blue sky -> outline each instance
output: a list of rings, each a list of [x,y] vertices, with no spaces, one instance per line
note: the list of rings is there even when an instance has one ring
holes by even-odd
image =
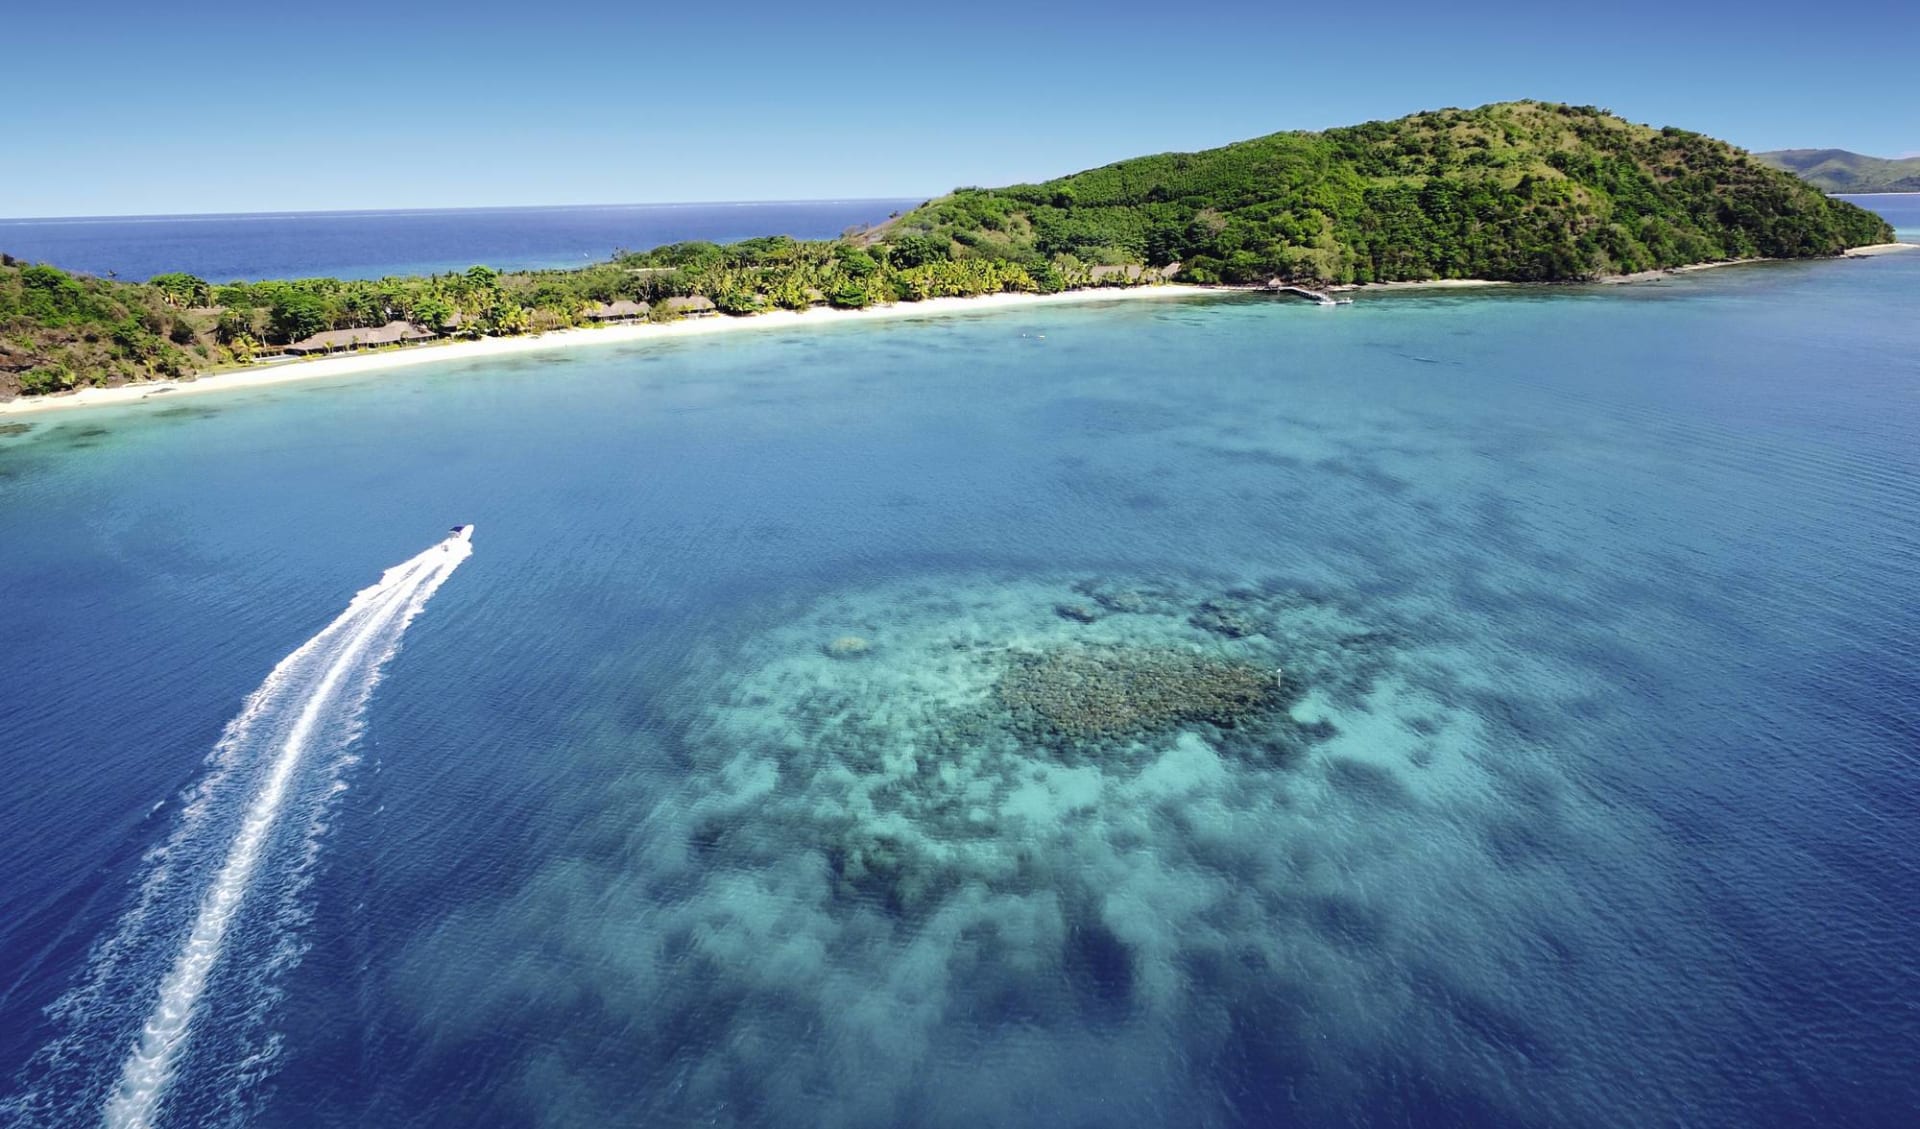
[[[1908,76],[1920,36],[1920,4],[1620,3],[1597,5],[1374,2],[1313,11],[1298,3],[977,3],[950,5],[699,3],[376,5],[350,0],[323,5],[94,3],[57,5],[25,0],[0,21],[10,105],[0,124],[0,216],[912,196],[1045,177],[1147,152],[1200,148],[1282,129],[1316,128],[1525,96],[1604,106],[1635,120],[1697,129],[1754,149],[1832,146],[1888,157],[1920,150],[1920,109]]]

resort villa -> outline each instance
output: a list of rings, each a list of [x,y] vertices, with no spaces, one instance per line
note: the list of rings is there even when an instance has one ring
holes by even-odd
[[[622,300],[602,304],[587,311],[585,316],[591,321],[602,324],[627,322],[647,318],[651,308],[648,303]]]
[[[664,300],[663,306],[668,312],[687,317],[699,317],[712,315],[718,312],[712,300],[700,295],[682,297],[671,297]]]
[[[416,343],[437,338],[439,334],[403,320],[396,320],[379,327],[363,327],[325,331],[287,345],[284,352],[295,355],[323,354],[357,349]]]

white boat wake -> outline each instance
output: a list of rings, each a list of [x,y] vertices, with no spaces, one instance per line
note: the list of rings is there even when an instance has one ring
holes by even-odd
[[[0,1110],[29,1124],[68,1124],[98,1116],[110,1129],[146,1129],[162,1122],[175,1078],[188,1060],[196,1024],[234,1019],[255,1026],[276,995],[271,980],[299,957],[300,943],[286,934],[303,914],[299,904],[330,799],[338,791],[365,705],[412,619],[471,551],[471,526],[461,526],[440,544],[393,568],[357,595],[337,619],[278,664],[226,728],[166,844],[149,854],[136,902],[94,952],[84,982],[52,1009],[64,1033],[35,1056],[35,1084]],[[236,1048],[236,1062],[193,1067],[230,1092],[217,1096],[233,1115],[273,1047]],[[233,1009],[209,983],[237,985]],[[101,1067],[119,1061],[117,1080]],[[197,1122],[213,1121],[212,1111],[197,1111]],[[271,894],[249,898],[264,883]]]

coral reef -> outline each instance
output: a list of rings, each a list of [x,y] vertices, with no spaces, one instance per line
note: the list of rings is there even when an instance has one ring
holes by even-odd
[[[1092,623],[1098,620],[1099,614],[1092,608],[1083,603],[1059,603],[1055,608],[1056,614],[1062,618],[1082,623]]]
[[[1281,680],[1276,673],[1245,662],[1220,660],[1178,649],[1068,646],[1037,653],[1015,655],[996,688],[999,701],[1024,729],[1038,727],[1051,736],[1073,739],[1111,737],[1159,730],[1185,722],[1204,722],[1225,727],[1275,705]]]
[[[631,785],[648,799],[613,803],[590,849],[537,879],[506,918],[540,922],[556,903],[601,926],[567,935],[566,967],[594,969],[586,1000],[557,989],[546,942],[496,941],[517,982],[479,985],[497,1013],[523,1017],[527,999],[556,999],[546,1015],[563,1044],[586,1007],[604,1007],[625,1054],[582,1054],[565,1090],[602,1101],[554,1124],[606,1124],[644,1108],[660,1123],[755,1124],[808,1108],[808,1126],[1019,1124],[1073,1102],[1056,1080],[1071,1076],[1101,1096],[1068,1120],[1107,1124],[1116,1094],[1133,1093],[1129,1123],[1253,1124],[1219,1094],[1254,1094],[1312,1071],[1328,1101],[1311,1120],[1334,1120],[1354,1096],[1339,1079],[1394,1024],[1415,1023],[1444,1072],[1530,1037],[1523,1014],[1489,1003],[1507,983],[1495,976],[1466,994],[1433,982],[1432,952],[1500,950],[1519,915],[1564,893],[1552,861],[1573,849],[1559,789],[1525,757],[1492,753],[1515,729],[1479,708],[1489,685],[1530,734],[1541,729],[1502,680],[1461,659],[1444,620],[1421,606],[1303,579],[1245,580],[1144,573],[1080,579],[964,573],[921,576],[831,592],[694,659],[658,700],[678,703]],[[1496,1039],[1459,1052],[1457,1008]],[[1005,1095],[980,1096],[980,1071],[1011,1081]],[[555,1075],[528,1081],[544,1101]]]
[[[1189,621],[1196,627],[1230,638],[1242,638],[1259,633],[1260,629],[1257,619],[1235,600],[1210,599],[1202,602]]]
[[[723,688],[693,740],[702,777],[767,779],[767,799],[704,817],[691,844],[706,867],[746,863],[732,855],[777,824],[781,836],[820,852],[838,898],[922,923],[960,893],[975,886],[1025,896],[1059,889],[1061,875],[1046,865],[1049,838],[1076,819],[1094,818],[1142,778],[1156,781],[1170,754],[1185,765],[1280,776],[1269,788],[1281,789],[1311,748],[1337,736],[1329,706],[1360,701],[1391,658],[1389,629],[1293,586],[1228,587],[1176,578],[986,583],[977,579],[842,593],[724,658],[710,685]]]

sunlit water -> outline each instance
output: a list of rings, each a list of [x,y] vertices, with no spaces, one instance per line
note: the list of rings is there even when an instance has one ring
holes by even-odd
[[[367,706],[353,766],[307,782],[329,793],[252,876],[260,921],[227,935],[152,1117],[159,1125],[1907,1125],[1920,1101],[1917,997],[1920,566],[1920,257],[1734,269],[1644,286],[1373,297],[1334,311],[1251,298],[1125,303],[577,351],[39,419],[0,443],[0,724],[9,772],[0,796],[0,1076],[27,1124],[99,1124],[181,947],[113,948],[218,763],[204,763],[249,693],[372,578],[455,522],[478,522],[475,553],[412,626]],[[139,928],[184,943],[195,907],[162,902]],[[124,998],[89,997],[90,975],[120,958]],[[182,863],[182,880],[214,880],[225,846]]]

